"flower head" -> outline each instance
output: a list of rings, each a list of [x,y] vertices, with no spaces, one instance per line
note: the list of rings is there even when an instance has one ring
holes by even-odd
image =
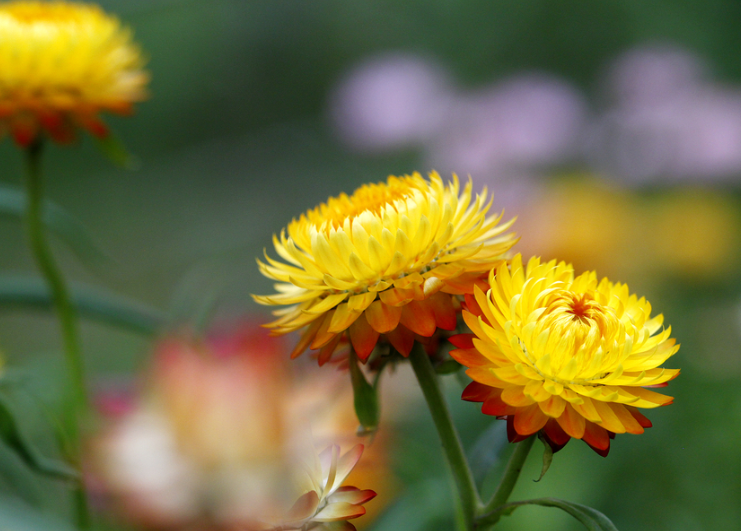
[[[542,264],[538,258],[531,259],[525,268],[518,254],[510,265],[502,264],[490,274],[490,290],[486,292],[477,287],[473,296],[467,296],[463,317],[473,333],[456,336],[450,340],[459,348],[450,354],[469,369],[466,373],[474,380],[463,393],[464,399],[483,403],[483,413],[507,419],[509,440],[521,440],[541,430],[554,448],[559,449],[572,438],[582,439],[601,455],[607,455],[611,438],[619,432],[639,434],[652,425],[636,408],[653,408],[672,403],[673,399],[645,388],[662,386],[678,375],[679,370],[660,368],[661,364],[678,350],[670,329],[662,330],[663,315],[651,316],[651,305],[644,299],[630,294],[626,285],[597,279],[595,272],[587,272],[575,278],[572,266],[554,261]]]
[[[503,255],[516,241],[514,234],[506,232],[514,220],[500,225],[501,216],[488,216],[487,190],[473,198],[470,181],[461,192],[456,175],[446,186],[435,171],[425,180],[419,173],[398,177],[392,176],[384,183],[364,185],[351,194],[335,197],[293,220],[274,242],[275,250],[285,263],[266,257],[267,264],[258,260],[261,273],[280,282],[275,285],[278,295],[254,296],[257,302],[268,305],[294,305],[274,312],[281,317],[270,324],[277,335],[307,327],[293,354],[298,357],[306,348],[320,349],[319,364],[329,359],[340,340],[346,333],[360,359],[367,359],[382,334],[401,354],[408,355],[416,336],[431,337],[437,328],[452,330],[456,325],[455,295],[471,292],[482,273],[498,263]]]
[[[124,114],[131,111],[132,103],[144,99],[148,76],[141,68],[143,61],[138,47],[132,43],[130,32],[121,26],[117,19],[106,14],[98,6],[70,2],[12,1],[0,4],[0,135],[10,131],[19,145],[28,145],[43,131],[56,141],[65,142],[73,139],[77,126],[86,129],[96,136],[105,136],[108,131],[97,115],[104,110]]]

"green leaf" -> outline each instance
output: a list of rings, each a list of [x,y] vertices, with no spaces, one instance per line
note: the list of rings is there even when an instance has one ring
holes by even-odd
[[[377,391],[373,386],[369,384],[359,366],[355,352],[351,349],[349,361],[352,385],[354,392],[354,404],[356,413],[360,426],[358,433],[362,435],[370,434],[376,431],[379,421],[379,407]]]
[[[100,248],[82,223],[60,206],[47,200],[43,206],[43,221],[46,227],[69,246],[73,253],[85,264],[98,267],[111,260]],[[16,218],[23,219],[26,207],[26,196],[24,191],[15,187],[0,184],[0,215]]]
[[[78,479],[79,474],[63,462],[44,457],[27,441],[21,432],[10,409],[4,399],[0,396],[0,439],[30,468],[40,474],[57,479],[68,480]]]
[[[602,513],[590,507],[575,503],[555,498],[539,498],[530,500],[509,503],[499,507],[489,514],[484,516],[479,519],[479,525],[484,525],[494,523],[499,520],[500,517],[512,514],[514,510],[525,505],[537,505],[561,509],[569,514],[585,526],[588,531],[618,531],[615,525]]]
[[[552,448],[545,438],[539,433],[538,436],[541,441],[544,445],[543,462],[541,473],[538,479],[533,481],[539,482],[544,476],[550,467],[553,459],[553,452]]]
[[[138,302],[134,302],[104,290],[79,283],[74,283],[70,286],[72,302],[81,316],[139,333],[149,335],[159,332],[168,322],[167,316],[161,312]],[[0,310],[4,307],[27,307],[53,311],[53,301],[47,285],[41,278],[14,276],[10,277],[0,276]]]
[[[103,155],[116,165],[128,169],[135,169],[139,166],[139,162],[138,158],[130,154],[121,140],[110,131],[105,137],[96,137],[96,142],[97,146]]]

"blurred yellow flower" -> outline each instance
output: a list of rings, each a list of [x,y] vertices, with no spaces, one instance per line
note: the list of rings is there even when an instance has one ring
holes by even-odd
[[[651,317],[651,305],[644,299],[630,294],[627,285],[597,279],[595,272],[587,272],[575,278],[573,267],[562,262],[541,263],[539,258],[532,258],[524,268],[518,254],[510,264],[502,264],[490,274],[490,290],[485,293],[477,285],[474,296],[467,296],[463,317],[473,333],[456,336],[451,341],[460,348],[450,354],[469,369],[466,373],[474,380],[463,393],[464,399],[483,403],[483,413],[507,419],[509,440],[521,440],[541,430],[554,448],[559,449],[572,438],[582,439],[601,455],[607,455],[611,439],[617,432],[639,434],[652,424],[635,408],[653,408],[672,403],[673,399],[645,388],[665,385],[680,371],[658,367],[680,348],[670,336],[671,329],[662,330],[663,315]]]
[[[108,130],[98,117],[100,110],[122,114],[129,113],[133,103],[145,99],[148,75],[141,69],[143,62],[139,49],[132,41],[130,31],[122,27],[117,19],[106,14],[98,6],[71,2],[12,1],[0,4],[0,135],[10,132],[19,145],[29,145],[42,131],[56,141],[67,142],[73,139],[77,126],[97,136],[105,136]]]
[[[634,279],[651,275],[665,278],[669,275],[696,282],[723,279],[741,263],[738,241],[741,241],[741,221],[734,200],[727,192],[705,188],[673,188],[647,194],[612,186],[588,173],[546,183],[542,191],[529,201],[518,225],[523,238],[519,248],[523,255],[558,256],[580,269],[596,269],[607,275]]]
[[[470,181],[461,192],[456,175],[446,186],[436,172],[431,172],[427,181],[418,173],[400,177],[390,176],[386,183],[363,185],[352,194],[335,197],[293,220],[274,242],[275,250],[285,263],[266,257],[267,264],[258,260],[260,272],[278,282],[275,295],[253,297],[257,302],[267,305],[293,305],[273,313],[281,317],[269,325],[277,335],[308,327],[291,355],[297,357],[307,348],[320,349],[319,364],[327,362],[345,333],[361,361],[367,359],[382,334],[403,356],[409,354],[416,336],[429,337],[439,328],[452,331],[456,325],[456,296],[471,291],[482,273],[492,268],[516,241],[515,235],[507,231],[514,220],[500,225],[501,216],[486,216],[492,201],[487,202],[487,189],[473,199]]]

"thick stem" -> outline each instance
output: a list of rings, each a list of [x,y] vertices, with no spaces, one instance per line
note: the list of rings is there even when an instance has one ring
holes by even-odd
[[[450,466],[458,492],[463,519],[467,530],[473,529],[473,523],[479,503],[478,496],[472,474],[464,453],[460,439],[456,430],[447,404],[444,398],[435,372],[428,356],[421,345],[417,343],[412,350],[409,357],[412,366],[425,398],[441,441],[445,456]]]
[[[27,194],[26,225],[29,245],[36,263],[46,281],[51,292],[55,309],[61,330],[68,375],[68,381],[65,387],[65,402],[64,406],[65,424],[71,447],[65,450],[72,462],[79,468],[81,463],[80,446],[80,423],[87,410],[87,392],[85,382],[83,362],[79,346],[76,312],[71,303],[69,293],[63,278],[54,260],[45,235],[43,220],[43,181],[40,165],[43,143],[38,139],[29,146],[26,152],[26,190]],[[80,481],[76,487],[75,495],[75,511],[79,527],[84,530],[90,527],[89,513],[82,475]]]
[[[516,484],[527,457],[531,449],[536,438],[534,435],[517,444],[508,462],[507,466],[501,479],[499,485],[492,498],[483,509],[481,513],[486,515],[493,513],[496,508],[506,504]],[[496,523],[498,517],[495,519],[491,517],[487,519],[487,527]]]

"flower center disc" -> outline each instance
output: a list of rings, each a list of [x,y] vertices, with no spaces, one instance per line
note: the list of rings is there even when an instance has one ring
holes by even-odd
[[[550,369],[543,370],[543,376],[560,382],[559,373],[573,360],[574,371],[567,380],[572,382],[585,383],[595,378],[599,378],[612,362],[618,340],[625,334],[625,329],[612,308],[600,304],[591,293],[577,293],[566,290],[557,290],[545,301],[545,309],[537,319],[535,338],[542,333],[546,333],[548,337],[544,354],[548,354],[550,361]],[[534,359],[536,365],[543,365]]]
[[[327,202],[320,205],[306,214],[308,221],[318,226],[323,226],[327,229],[342,227],[346,219],[353,219],[365,212],[368,212],[375,216],[382,217],[384,209],[393,206],[396,201],[403,200],[411,195],[415,189],[407,180],[398,179],[390,179],[388,183],[366,184],[359,188],[350,196],[343,194],[336,197],[331,197]]]

